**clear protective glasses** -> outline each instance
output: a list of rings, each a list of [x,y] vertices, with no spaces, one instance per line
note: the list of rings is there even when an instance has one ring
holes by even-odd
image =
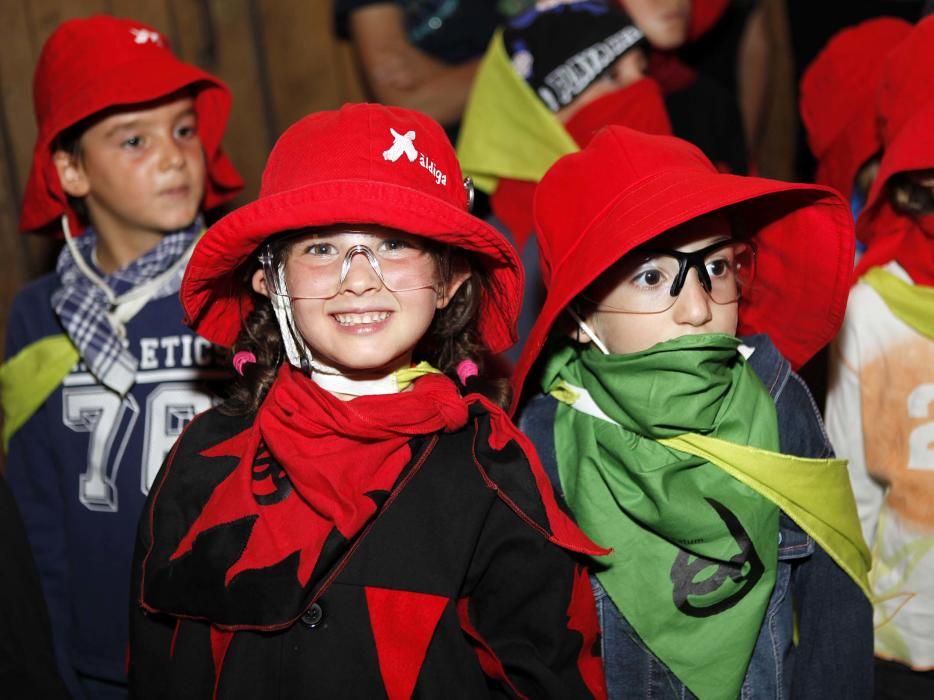
[[[283,269],[277,270],[271,243],[265,246],[259,258],[271,293],[292,299],[329,299],[340,293],[345,286],[355,261],[359,256],[369,268],[367,273],[374,276],[380,286],[392,292],[403,292],[429,288],[441,292],[440,274],[438,258],[418,237],[395,233],[377,234],[359,231],[345,230],[337,232],[326,232],[304,236],[294,241],[286,255],[289,281],[287,287]]]
[[[695,269],[699,283],[714,303],[723,305],[737,302],[752,282],[755,272],[755,250],[751,243],[724,239],[693,252],[659,249],[638,249],[626,255],[609,271],[606,283],[599,286],[606,291],[599,300],[585,293],[584,298],[595,304],[598,311],[643,314],[663,313],[674,305],[686,282],[690,270]]]

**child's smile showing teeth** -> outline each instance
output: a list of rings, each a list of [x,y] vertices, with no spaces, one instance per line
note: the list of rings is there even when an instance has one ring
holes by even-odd
[[[282,252],[283,266],[281,274],[285,293],[290,300],[296,330],[305,342],[312,357],[342,372],[378,370],[386,374],[411,365],[414,348],[429,330],[437,310],[446,306],[449,297],[467,276],[446,285],[446,296],[440,294],[438,258],[415,236],[376,225],[362,224],[341,224],[300,233],[286,242]],[[258,270],[255,278],[264,282],[268,276],[281,273]],[[263,283],[255,291],[269,293]]]
[[[332,315],[339,324],[343,326],[354,326],[380,323],[388,319],[392,312],[384,310],[377,311],[334,313]]]

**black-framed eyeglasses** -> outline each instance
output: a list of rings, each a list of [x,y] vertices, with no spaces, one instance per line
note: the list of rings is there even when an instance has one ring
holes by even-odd
[[[672,307],[685,286],[690,270],[695,270],[699,283],[715,304],[735,304],[741,297],[744,289],[748,289],[755,275],[755,249],[751,243],[727,239],[716,242],[697,251],[685,252],[679,250],[646,248],[636,250],[626,255],[605,274],[611,276],[598,286],[606,290],[599,299],[585,295],[601,311],[650,314],[663,312]]]

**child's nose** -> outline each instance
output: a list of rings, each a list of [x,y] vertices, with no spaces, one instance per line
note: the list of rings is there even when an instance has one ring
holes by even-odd
[[[684,284],[673,308],[675,322],[695,326],[701,326],[708,322],[712,319],[712,300],[700,281],[696,270],[690,268]]]
[[[341,286],[341,290],[349,290],[356,294],[361,294],[368,291],[377,289],[382,286],[382,282],[365,253],[361,252],[352,255],[347,274]]]
[[[172,138],[166,140],[163,144],[161,152],[161,164],[164,169],[176,169],[182,167],[185,161],[184,154],[180,145]]]

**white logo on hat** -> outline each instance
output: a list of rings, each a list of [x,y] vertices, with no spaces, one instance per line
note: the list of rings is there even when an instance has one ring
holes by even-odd
[[[382,154],[384,159],[391,162],[396,162],[404,152],[411,163],[418,157],[418,152],[412,144],[416,137],[414,130],[409,130],[404,134],[400,134],[390,127],[390,131],[394,139],[393,145]]]
[[[417,159],[420,166],[427,170],[433,177],[438,185],[445,186],[447,181],[446,174],[441,171],[427,155],[416,150],[413,144],[416,137],[414,130],[409,130],[404,134],[400,134],[391,127],[390,132],[394,139],[392,146],[381,154],[386,161],[395,162],[399,160],[404,152],[409,162],[413,162]]]
[[[163,46],[163,40],[160,34],[157,32],[142,28],[138,29],[131,29],[130,31],[134,38],[134,42],[139,45],[150,43],[154,44],[158,46]]]

